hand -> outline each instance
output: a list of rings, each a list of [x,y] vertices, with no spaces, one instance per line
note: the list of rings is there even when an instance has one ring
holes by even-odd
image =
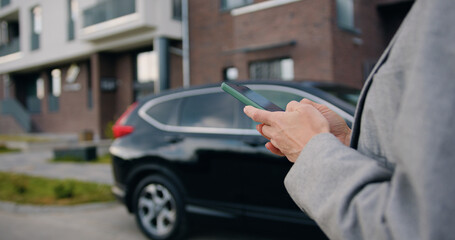
[[[285,155],[291,162],[295,162],[303,149],[312,137],[321,133],[330,132],[329,124],[326,118],[314,107],[310,104],[293,101],[288,104],[285,112],[272,112],[261,110],[248,106],[244,108],[245,114],[257,122],[263,123],[257,126],[259,133],[271,141],[265,145],[271,152],[280,155]]]
[[[330,130],[330,132],[340,140],[344,145],[348,146],[350,145],[351,135],[351,130],[348,126],[343,118],[333,111],[328,108],[327,106],[320,104],[315,103],[307,99],[304,99],[300,102],[303,103],[309,104],[316,108],[327,120],[329,124]]]

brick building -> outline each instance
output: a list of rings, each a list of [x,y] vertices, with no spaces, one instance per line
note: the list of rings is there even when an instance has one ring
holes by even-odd
[[[28,132],[78,133],[87,130],[102,138],[105,130],[132,102],[144,95],[170,88],[208,83],[218,83],[227,79],[249,80],[254,79],[309,80],[336,82],[358,87],[362,86],[364,80],[412,4],[410,0],[183,0],[188,6],[188,11],[182,15],[181,0],[0,0],[0,134]],[[185,74],[186,51],[185,44],[189,43],[189,72]],[[187,25],[189,34],[183,31]]]
[[[317,81],[336,82],[358,87],[362,86],[364,80],[412,4],[412,1],[389,0],[288,0],[238,0],[234,1],[224,0],[214,1],[190,0],[189,11],[191,55],[191,84],[211,82],[219,82],[225,79],[238,79],[242,80],[255,79],[313,80]]]

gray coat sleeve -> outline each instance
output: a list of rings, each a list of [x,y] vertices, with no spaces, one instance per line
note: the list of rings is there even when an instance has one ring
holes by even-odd
[[[455,235],[455,40],[455,2],[451,0],[416,1],[425,12],[419,16],[420,21],[414,41],[416,54],[410,59],[403,59],[409,63],[404,71],[405,85],[400,97],[400,106],[389,126],[393,131],[387,148],[392,150],[385,157],[396,164],[393,170],[382,167],[376,160],[343,145],[332,134],[321,134],[316,136],[309,142],[288,174],[285,180],[287,190],[298,206],[317,222],[324,232],[332,239],[454,239]]]

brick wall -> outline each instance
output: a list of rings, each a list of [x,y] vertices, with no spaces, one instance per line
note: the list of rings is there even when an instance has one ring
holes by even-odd
[[[363,86],[365,75],[365,67],[375,62],[387,44],[387,38],[384,32],[384,21],[381,20],[377,10],[377,4],[403,2],[405,0],[355,0],[355,24],[361,33],[355,33],[342,30],[337,26],[336,2],[332,0],[322,0],[316,1],[304,0],[272,8],[236,16],[232,16],[230,11],[220,11],[220,1],[192,0],[189,4],[190,14],[189,18],[190,24],[191,84],[195,85],[222,81],[222,72],[225,67],[236,67],[239,71],[239,79],[249,79],[249,64],[253,61],[290,57],[294,60],[294,75],[296,80],[310,80],[336,82],[358,87]],[[284,45],[293,41],[295,45]]]
[[[87,96],[88,92],[88,82],[87,80],[89,76],[88,65],[88,61],[79,62],[80,72],[74,84],[80,84],[80,90],[74,91],[65,90],[65,86],[69,84],[65,81],[69,65],[60,68],[62,72],[62,91],[59,100],[59,109],[55,112],[50,112],[47,99],[50,94],[48,90],[50,82],[51,82],[46,71],[41,72],[41,76],[44,80],[45,84],[45,96],[41,103],[41,113],[31,115],[35,132],[36,131],[55,132],[80,132],[87,129],[96,132],[98,129],[95,119],[95,111],[88,108],[88,100]]]
[[[222,81],[222,70],[226,67],[235,66],[239,71],[239,79],[249,79],[249,64],[254,61],[290,57],[294,60],[294,77],[298,80],[334,81],[333,57],[331,4],[330,0],[311,1],[305,0],[238,16],[232,16],[229,11],[220,11],[219,1],[190,0],[190,34],[191,56],[191,85]],[[286,43],[295,42],[294,46]]]

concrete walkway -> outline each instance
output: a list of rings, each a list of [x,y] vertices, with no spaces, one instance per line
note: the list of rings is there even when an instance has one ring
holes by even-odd
[[[111,166],[110,164],[71,163],[50,163],[49,161],[53,156],[52,150],[35,150],[37,151],[32,151],[16,153],[0,154],[0,171],[23,173],[31,175],[63,179],[68,178],[109,184],[113,184],[113,180]]]

